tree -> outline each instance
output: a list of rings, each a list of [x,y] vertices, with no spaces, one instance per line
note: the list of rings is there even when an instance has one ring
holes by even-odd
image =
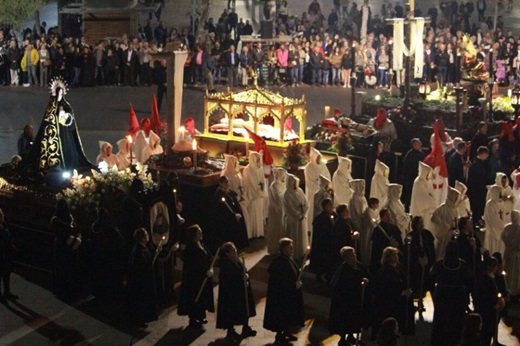
[[[9,25],[13,27],[17,32],[21,29],[21,27],[26,20],[34,16],[38,16],[39,11],[38,11],[41,7],[47,3],[47,0],[1,0],[2,4],[0,14],[0,24]]]

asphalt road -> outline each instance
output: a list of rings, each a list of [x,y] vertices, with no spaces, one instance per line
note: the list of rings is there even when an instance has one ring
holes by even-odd
[[[98,140],[104,140],[113,144],[124,136],[128,126],[129,103],[132,103],[139,119],[150,116],[152,93],[156,92],[154,87],[94,87],[92,88],[75,88],[68,91],[66,98],[72,106],[74,110],[80,135],[86,155],[91,161],[95,161],[99,151]],[[0,163],[8,162],[16,152],[16,142],[25,124],[32,124],[37,132],[47,106],[49,98],[49,89],[36,87],[0,87]],[[307,126],[312,125],[322,119],[325,105],[331,106],[331,112],[337,108],[345,112],[350,113],[351,90],[337,87],[323,88],[304,86],[298,88],[286,87],[277,87],[272,90],[278,92],[284,96],[292,98],[299,98],[304,94],[307,101]],[[203,112],[204,92],[203,88],[185,87],[183,98],[183,119],[190,116],[195,118],[198,130],[203,132]],[[383,90],[371,89],[368,94],[383,94]],[[218,90],[223,91],[224,87],[219,85]]]

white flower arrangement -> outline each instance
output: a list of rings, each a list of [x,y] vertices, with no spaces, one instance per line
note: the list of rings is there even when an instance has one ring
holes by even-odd
[[[502,112],[506,114],[512,114],[514,113],[514,109],[512,105],[511,106],[511,101],[510,97],[506,96],[507,97],[500,97],[493,99],[492,103],[493,111],[496,112]]]
[[[112,196],[118,196],[129,193],[132,182],[136,177],[140,178],[143,182],[145,189],[154,189],[158,185],[152,180],[151,174],[147,173],[147,165],[137,165],[137,173],[131,172],[129,168],[121,171],[116,169],[97,171],[91,170],[92,176],[84,176],[80,174],[75,170],[71,178],[72,188],[67,188],[55,196],[58,200],[64,198],[73,210],[88,207],[97,207],[106,204],[108,198]]]

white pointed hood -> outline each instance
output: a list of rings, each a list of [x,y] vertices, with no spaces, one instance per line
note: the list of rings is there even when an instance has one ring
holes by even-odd
[[[450,207],[455,208],[457,205],[459,199],[460,193],[455,189],[449,186],[446,201],[446,205],[448,205]]]
[[[317,164],[318,164],[317,160],[322,157],[322,155],[317,149],[312,147],[311,149],[310,147],[310,163]]]
[[[388,184],[388,201],[395,200],[400,200],[402,193],[403,186],[400,184],[395,184],[391,183],[393,184]]]
[[[286,179],[286,186],[288,191],[296,191],[300,184],[300,179],[294,175],[292,174],[287,174]]]
[[[285,183],[286,179],[287,171],[286,169],[279,167],[277,167],[273,169],[274,180],[279,183]]]
[[[383,177],[389,178],[389,174],[390,170],[388,166],[382,162],[380,160],[376,159],[374,171],[375,174],[379,174],[385,176]]]
[[[457,180],[455,183],[455,189],[460,193],[460,197],[462,197],[466,195],[467,190],[467,186],[461,182]]]
[[[418,171],[418,177],[421,179],[427,180],[431,180],[433,176],[433,169],[429,166],[423,162],[419,162]]]
[[[489,194],[489,200],[496,202],[500,202],[500,197],[502,190],[503,189],[499,186],[494,185],[490,187],[488,192]]]
[[[221,176],[231,177],[239,173],[238,157],[232,155],[224,154],[225,162],[224,170],[221,172]]]
[[[155,150],[159,149],[161,139],[156,133],[151,130],[150,131],[149,140],[149,144],[151,148]]]
[[[496,172],[495,183],[495,184],[502,187],[503,188],[509,187],[509,182],[507,178],[506,174],[502,173],[503,172],[498,172],[497,174]],[[505,177],[505,182],[506,186],[502,185],[502,181]]]
[[[349,176],[351,175],[352,167],[352,160],[347,157],[344,157],[338,156],[338,167],[336,172],[345,175]]]
[[[511,213],[511,223],[516,226],[520,226],[520,211],[518,210],[512,210]]]
[[[249,160],[249,164],[253,167],[257,169],[262,168],[263,166],[262,162],[262,158],[261,154],[255,151],[250,151],[248,158]]]
[[[98,141],[100,150],[100,155],[107,156],[106,152],[106,148],[108,147],[112,149],[113,149],[113,147],[109,142],[105,141]],[[112,152],[111,150],[111,154],[112,156]]]
[[[321,174],[319,178],[320,182],[320,188],[323,189],[327,189],[329,186],[331,182],[328,178],[322,175]]]
[[[355,195],[362,196],[364,196],[365,192],[365,180],[363,179],[355,179],[350,182],[350,185]]]
[[[126,138],[122,138],[124,139],[121,139],[116,143],[118,147],[118,153],[125,154],[129,154],[128,147],[128,141]]]

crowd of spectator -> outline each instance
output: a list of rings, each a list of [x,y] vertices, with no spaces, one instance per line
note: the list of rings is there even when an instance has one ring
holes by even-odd
[[[259,44],[241,38],[255,34],[250,21],[239,18],[234,8],[225,8],[216,23],[212,17],[204,24],[205,34],[198,37],[189,29],[166,28],[160,20],[153,27],[150,20],[139,29],[136,36],[123,35],[118,38],[107,38],[98,42],[86,42],[84,37],[62,37],[55,28],[47,30],[26,29],[19,40],[11,28],[0,26],[0,85],[45,86],[53,76],[62,76],[72,86],[115,85],[150,85],[154,83],[154,53],[185,49],[190,52],[186,68],[186,84],[206,84],[208,89],[213,90],[215,84],[227,83],[231,87],[250,84],[254,70],[262,83],[291,85],[340,86],[347,88],[353,83],[358,87],[385,87],[394,82],[400,85],[404,79],[401,73],[389,73],[392,66],[392,26],[386,23],[385,19],[405,16],[407,11],[400,3],[385,2],[378,11],[368,5],[358,6],[354,1],[347,7],[342,7],[339,1],[332,1],[331,10],[327,17],[317,0],[312,0],[307,11],[298,16],[290,16],[287,1],[278,1],[273,22],[274,33],[285,42]],[[440,8],[432,7],[425,13],[415,9],[415,16],[428,16],[432,21],[426,24],[424,35],[424,81],[437,81],[442,85],[459,82],[460,77],[459,68],[463,33],[468,33],[478,52],[477,58],[489,67],[489,56],[493,57],[493,75],[499,83],[506,85],[514,83],[520,70],[518,53],[519,37],[515,37],[512,31],[504,29],[503,20],[499,15],[495,26],[490,16],[486,17],[486,0],[477,0],[476,5],[471,1],[458,3],[454,1],[442,3]],[[369,9],[366,37],[360,37],[364,6]]]

